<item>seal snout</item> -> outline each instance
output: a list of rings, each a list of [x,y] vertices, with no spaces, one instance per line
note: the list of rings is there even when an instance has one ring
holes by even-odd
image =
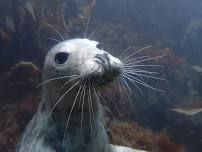
[[[107,60],[106,55],[104,57],[102,54],[98,54],[93,58],[97,59],[95,62],[102,65],[103,67],[107,65],[108,67],[108,63],[109,64]]]
[[[110,54],[106,52],[102,54],[97,54],[94,58],[96,59],[95,62],[100,65],[101,65],[103,69],[102,78],[105,82],[113,81],[114,79],[115,78],[119,76],[123,71],[123,69],[124,67],[122,62],[118,59],[114,57]]]

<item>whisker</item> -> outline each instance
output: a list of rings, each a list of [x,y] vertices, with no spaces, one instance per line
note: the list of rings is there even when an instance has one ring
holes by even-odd
[[[104,98],[101,94],[100,92],[100,88],[96,82],[97,90],[98,88],[97,92],[98,90],[98,94],[104,102],[106,104],[107,104],[106,100]]]
[[[77,93],[73,103],[72,107],[70,111],[66,125],[64,134],[63,141],[63,143],[67,132],[67,130],[71,116],[75,105],[79,94],[82,87],[82,85],[81,85],[78,91],[78,93]]]
[[[61,41],[58,40],[53,38],[45,37],[44,39],[56,41],[56,42],[60,43]]]
[[[61,34],[51,25],[49,23],[43,22],[44,24],[48,26],[56,32],[60,37],[63,41],[65,40]]]
[[[131,68],[136,67],[165,67],[161,65],[154,65],[156,64],[151,65],[153,64],[149,65],[145,65],[135,64],[134,66],[134,63],[129,63],[131,64],[124,64],[124,67],[133,67]]]
[[[86,82],[85,80],[84,87],[84,91],[82,105],[82,109],[81,118],[81,122],[80,133],[82,130],[83,124],[83,120],[84,106],[85,101],[86,89]]]
[[[107,96],[108,99],[115,105],[117,104],[113,100],[110,96]],[[102,85],[102,86],[104,88],[105,86],[101,82],[100,85]],[[101,79],[101,80],[104,83],[104,81]],[[97,88],[100,89],[100,88]],[[99,87],[99,86],[98,87]],[[107,91],[108,92],[108,91]],[[110,92],[109,93],[110,93]],[[101,95],[101,94],[100,94]],[[103,99],[104,99],[104,98]]]
[[[66,68],[70,68],[80,71],[79,69],[71,66],[63,66]]]
[[[79,102],[79,108],[81,104],[84,91],[84,88],[85,84],[84,82],[83,88],[82,88],[80,97]]]
[[[140,52],[144,50],[152,47],[153,46],[145,46],[147,47],[143,47],[143,48],[138,50],[138,51],[135,52],[123,59],[123,61],[127,61],[126,60],[134,55],[135,55]]]
[[[152,57],[148,56],[140,56],[138,57],[134,57],[134,58],[123,61],[124,64],[126,64],[134,62],[136,60],[137,61],[141,59],[148,59]]]
[[[123,79],[120,79],[120,83],[123,87],[124,91],[126,94],[128,98],[130,103],[132,103],[132,100],[129,94],[128,93],[127,89],[123,82]]]
[[[88,38],[88,29],[91,18],[89,17],[87,21],[86,28],[85,27],[85,32],[83,32],[83,34],[84,38]]]
[[[65,92],[58,100],[50,111],[48,115],[48,118],[50,116],[52,112],[59,103],[64,97],[67,93],[71,91],[80,81],[80,80],[76,83]]]
[[[89,114],[90,120],[89,118],[90,123],[91,135],[92,137],[92,121],[91,108],[90,103],[91,97],[91,93],[90,89],[91,91],[90,86],[89,84],[88,92],[89,90],[88,95],[88,99],[87,97],[88,101],[88,106]]]
[[[134,75],[146,77],[159,80],[166,81],[168,81],[166,79],[158,77],[148,75],[140,74],[139,74],[135,72],[126,72],[129,74],[133,74]]]
[[[160,58],[167,56],[168,55],[162,55],[160,56],[152,57],[148,59],[140,60],[132,63],[136,64],[139,63],[146,61],[149,61]]]
[[[133,85],[137,88],[141,95],[143,95],[143,91],[141,89],[138,85],[134,83]],[[123,76],[123,79],[128,86],[129,86],[127,82]]]
[[[146,83],[143,81],[132,76],[128,74],[124,74],[124,77],[131,81],[132,82],[134,82],[146,87],[151,89],[157,91],[164,93],[166,92],[164,91],[151,86],[147,83]]]
[[[77,76],[77,77],[71,79],[64,83],[60,88],[60,90],[64,88],[67,84],[76,79],[81,78],[81,76]]]
[[[44,81],[35,87],[38,88],[45,84],[55,80],[63,79],[71,77],[80,76],[78,75],[72,75],[70,76],[66,76],[58,77],[46,80],[47,81]]]
[[[99,104],[99,98],[96,92],[96,90],[94,84],[93,85],[93,90],[95,97]]]
[[[93,119],[94,121],[94,112],[92,99],[92,95],[91,93],[90,101],[92,114]],[[92,83],[92,85],[93,85],[93,84]],[[92,91],[93,91],[93,90],[92,89]]]
[[[123,55],[127,52],[129,52],[127,51],[134,49],[130,46],[124,50],[120,55],[118,58],[120,58],[121,60],[122,56],[125,57]]]
[[[126,82],[123,76],[120,77],[121,80],[126,86],[129,92],[132,93],[132,91],[128,84]]]
[[[99,28],[99,31],[97,27],[96,29],[95,29],[89,34],[88,38],[91,39],[93,38],[91,37],[93,37],[95,33],[97,33],[101,31]]]
[[[121,88],[120,79],[117,79],[118,86],[119,90],[119,94],[121,95]]]
[[[107,96],[108,100],[109,99],[115,106],[116,104],[110,96]],[[105,86],[102,84],[99,85],[102,85],[103,89]],[[104,83],[104,81],[102,79],[101,81]],[[108,91],[107,90],[107,92],[108,92]],[[109,91],[109,93],[110,93],[110,92]]]
[[[151,75],[156,75],[160,73],[157,72],[149,71],[137,69],[132,68],[128,68],[124,71],[125,73],[129,72],[142,73],[150,74]]]

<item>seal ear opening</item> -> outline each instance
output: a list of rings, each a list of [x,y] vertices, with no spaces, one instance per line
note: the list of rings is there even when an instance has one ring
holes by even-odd
[[[55,56],[55,62],[58,64],[64,64],[67,60],[69,56],[69,54],[65,52],[59,52],[61,53],[57,53]]]

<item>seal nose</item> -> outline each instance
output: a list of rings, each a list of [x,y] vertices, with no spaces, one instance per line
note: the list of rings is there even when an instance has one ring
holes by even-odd
[[[106,54],[105,56],[101,54],[97,54],[94,58],[98,59],[99,60],[95,61],[103,66],[106,66],[104,65],[108,64],[106,58]]]
[[[94,57],[99,60],[96,60],[96,62],[101,65],[102,65],[103,69],[104,69],[103,78],[106,81],[111,81],[116,77],[117,77],[121,74],[123,70],[123,66],[122,62],[118,59],[114,57],[110,54],[106,52],[102,54],[98,54]]]

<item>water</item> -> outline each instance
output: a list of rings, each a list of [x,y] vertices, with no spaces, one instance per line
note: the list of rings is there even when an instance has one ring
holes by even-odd
[[[129,84],[133,94],[128,91],[128,95],[122,87],[121,95],[115,86],[108,86],[107,92],[102,93],[107,103],[102,102],[105,110],[105,115],[107,131],[111,143],[149,151],[160,152],[202,152],[202,145],[202,78],[202,0],[172,0],[168,1],[156,0],[146,1],[148,0],[85,0],[45,0],[41,1],[37,0],[18,0],[12,1],[2,0],[0,4],[0,114],[0,152],[7,152],[14,151],[16,145],[26,126],[32,117],[40,100],[41,93],[41,89],[36,87],[41,81],[44,58],[49,49],[63,39],[80,38],[86,36],[90,39],[98,41],[101,43],[103,49],[118,57],[122,54],[122,57],[127,57],[132,53],[140,49],[145,48],[131,58],[147,59],[143,56],[155,57],[151,60],[147,60],[143,62],[144,66],[138,66],[140,70],[157,72],[159,75],[151,74],[146,78],[142,72],[137,78],[148,84],[147,86],[137,83],[137,86]],[[132,48],[125,53],[122,52],[129,47]],[[166,80],[161,80],[151,77],[158,77]],[[160,58],[154,58],[157,56],[165,56]],[[150,65],[162,65],[160,66],[148,66]]]

